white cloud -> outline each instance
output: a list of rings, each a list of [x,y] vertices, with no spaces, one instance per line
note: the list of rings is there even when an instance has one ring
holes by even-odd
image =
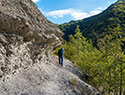
[[[88,17],[88,14],[84,12],[80,11],[75,11],[71,13],[71,15],[74,19],[78,20]]]
[[[98,14],[102,12],[101,10],[94,10],[90,12],[89,15],[90,16],[92,16]]]
[[[40,0],[31,0],[36,3],[37,2]]]
[[[67,9],[63,10],[58,10],[46,13],[47,16],[52,16],[53,18],[64,17],[64,15],[71,15],[74,19],[78,20],[83,18],[88,17],[88,14],[79,10],[70,9]]]
[[[112,2],[108,1],[108,5],[109,4]]]
[[[71,14],[73,10],[71,9],[67,9],[63,10],[58,10],[50,12],[49,12],[45,15],[50,16],[51,16],[55,18],[59,17],[63,17],[65,15]]]
[[[65,16],[63,15],[68,15],[72,16],[75,20],[78,20],[89,17],[90,16],[91,16],[101,13],[103,9],[102,7],[100,7],[96,8],[96,9],[89,12],[89,13],[81,11],[82,10],[69,9],[61,10],[57,10],[46,13],[45,14],[46,16],[50,16],[54,18],[61,18]]]
[[[97,10],[102,10],[103,8],[102,7],[98,7],[98,8],[95,9]]]

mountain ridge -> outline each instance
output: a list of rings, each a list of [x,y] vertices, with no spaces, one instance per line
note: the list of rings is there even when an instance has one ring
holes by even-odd
[[[62,37],[66,40],[70,39],[67,37],[72,34],[75,34],[75,30],[77,25],[79,25],[81,31],[86,38],[93,40],[94,43],[97,39],[97,35],[100,38],[105,36],[107,34],[112,34],[114,32],[118,31],[122,31],[124,33],[125,22],[124,18],[125,20],[124,14],[125,16],[125,9],[124,2],[125,4],[124,0],[120,1],[118,1],[110,6],[105,10],[101,13],[97,15],[87,18],[86,18],[82,20],[74,21],[70,21],[69,23],[65,23],[57,26],[64,32],[65,35]]]

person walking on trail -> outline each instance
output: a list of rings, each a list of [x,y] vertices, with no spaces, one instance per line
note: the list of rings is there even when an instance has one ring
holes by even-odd
[[[58,52],[59,61],[59,65],[62,66],[63,66],[63,58],[64,52],[64,48],[61,48]]]

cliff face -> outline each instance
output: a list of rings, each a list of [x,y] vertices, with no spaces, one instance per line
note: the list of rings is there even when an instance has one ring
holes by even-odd
[[[1,80],[4,80],[6,78],[2,76],[4,76],[8,74],[16,73],[17,70],[22,68],[26,68],[42,58],[42,56],[47,55],[51,52],[51,50],[59,45],[60,45],[60,38],[62,35],[62,34],[58,28],[54,24],[47,20],[37,8],[37,6],[30,0],[0,0],[0,69],[0,76]]]
[[[0,0],[0,27],[1,31],[3,31],[7,33],[14,34],[21,36],[24,38],[23,41],[30,41],[34,40],[36,44],[39,44],[48,43],[50,47],[51,46],[50,43],[52,46],[56,46],[52,44],[54,42],[59,39],[57,37],[63,36],[62,35],[62,34],[58,28],[44,17],[41,12],[37,9],[36,5],[30,0]]]
[[[30,0],[0,0],[0,95],[96,95],[99,93],[96,89],[89,85],[83,82],[76,74],[77,70],[74,67],[72,63],[66,60],[64,62],[66,63],[64,67],[60,69],[57,65],[58,61],[57,57],[50,56],[52,50],[61,44],[60,39],[63,34],[60,31],[56,26],[56,25],[47,20],[37,8],[37,6]],[[75,84],[74,83],[75,80]]]

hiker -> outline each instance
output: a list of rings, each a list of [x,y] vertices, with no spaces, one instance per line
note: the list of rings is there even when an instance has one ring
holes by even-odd
[[[64,48],[61,48],[58,52],[59,61],[59,65],[62,66],[63,66],[63,58],[64,52]]]

